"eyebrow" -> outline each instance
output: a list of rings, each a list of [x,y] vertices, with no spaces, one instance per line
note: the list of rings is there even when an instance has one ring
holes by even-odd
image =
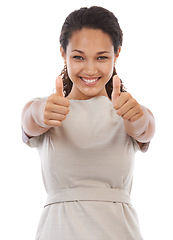
[[[108,51],[102,51],[95,53],[98,55],[102,54],[109,53]],[[72,52],[76,52],[74,51],[81,53],[79,54],[84,54],[84,52],[80,50],[74,49],[76,50],[72,50]]]

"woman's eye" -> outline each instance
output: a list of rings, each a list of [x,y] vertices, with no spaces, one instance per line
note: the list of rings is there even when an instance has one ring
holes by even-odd
[[[74,59],[79,60],[83,60],[83,57],[81,56],[73,56]]]
[[[96,59],[101,60],[105,60],[109,58],[105,56],[101,56]]]

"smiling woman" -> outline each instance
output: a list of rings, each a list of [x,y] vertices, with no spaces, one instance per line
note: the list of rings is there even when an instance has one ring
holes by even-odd
[[[131,240],[142,240],[141,236],[137,216],[130,199],[130,195],[133,177],[134,155],[138,149],[145,153],[154,134],[154,118],[151,112],[140,104],[127,92],[123,92],[121,81],[115,73],[115,63],[121,50],[122,40],[122,33],[116,17],[106,9],[99,7],[90,8],[83,8],[73,12],[68,16],[62,28],[60,39],[61,46],[60,51],[65,63],[64,73],[56,78],[56,93],[52,94],[46,98],[40,98],[34,99],[25,105],[22,115],[23,139],[25,143],[31,147],[37,147],[40,153],[44,182],[48,195],[37,233],[36,240],[55,240],[59,239],[68,240],[103,240],[107,239],[112,240],[126,239]]]

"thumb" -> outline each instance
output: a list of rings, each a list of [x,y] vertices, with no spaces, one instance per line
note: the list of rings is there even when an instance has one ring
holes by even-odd
[[[119,79],[118,75],[115,75],[113,78],[113,86],[112,97],[112,101],[116,99],[116,98],[120,96],[121,92],[120,91],[121,86],[120,77]]]
[[[56,94],[59,96],[64,97],[63,88],[63,81],[61,76],[58,76],[56,79]]]

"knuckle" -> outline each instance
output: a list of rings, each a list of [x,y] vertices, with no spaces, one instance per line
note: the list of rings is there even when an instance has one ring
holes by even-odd
[[[132,98],[131,94],[129,92],[127,92],[123,94],[125,94],[129,97],[127,98]]]
[[[47,125],[49,125],[48,122],[48,120],[46,119],[44,119],[43,123]]]
[[[134,103],[137,101],[135,99],[131,97],[130,100],[133,104]]]
[[[117,115],[121,116],[122,115],[121,110],[118,110],[116,111]]]
[[[117,110],[119,106],[117,102],[115,101],[113,104],[114,109],[116,109]]]
[[[62,97],[55,94],[54,93],[54,97],[56,100],[58,102],[62,100]]]
[[[54,99],[54,94],[50,95],[47,99],[47,102],[52,101],[53,97]]]
[[[45,121],[48,117],[48,114],[46,110],[44,113],[44,119]]]
[[[134,105],[138,106],[139,105],[137,101],[133,98],[133,101]]]
[[[66,114],[68,114],[70,110],[69,111],[69,107],[68,109],[67,107]]]
[[[44,121],[46,121],[47,117],[47,112],[44,112]]]
[[[62,120],[64,121],[66,119],[66,115],[62,115]]]
[[[143,115],[143,112],[139,104],[137,107],[137,111],[142,115]]]
[[[69,108],[70,104],[69,100],[68,99],[67,105]]]
[[[53,103],[57,102],[58,98],[59,97],[55,94],[53,94],[49,96],[47,100],[49,103]]]
[[[128,118],[128,115],[126,114],[121,117],[125,120],[129,119]]]
[[[47,102],[45,106],[45,113],[47,110],[48,112],[51,107],[51,103],[49,102]]]
[[[57,125],[59,128],[62,124],[62,121],[57,121]]]
[[[138,106],[138,107],[142,114],[143,114],[143,111],[139,103]]]
[[[140,119],[143,115],[143,112],[140,113]]]
[[[69,107],[70,105],[70,103],[68,99],[64,98],[63,101],[64,99],[64,106]]]
[[[130,93],[128,92],[122,92],[121,95],[126,99],[130,99],[132,97]]]

